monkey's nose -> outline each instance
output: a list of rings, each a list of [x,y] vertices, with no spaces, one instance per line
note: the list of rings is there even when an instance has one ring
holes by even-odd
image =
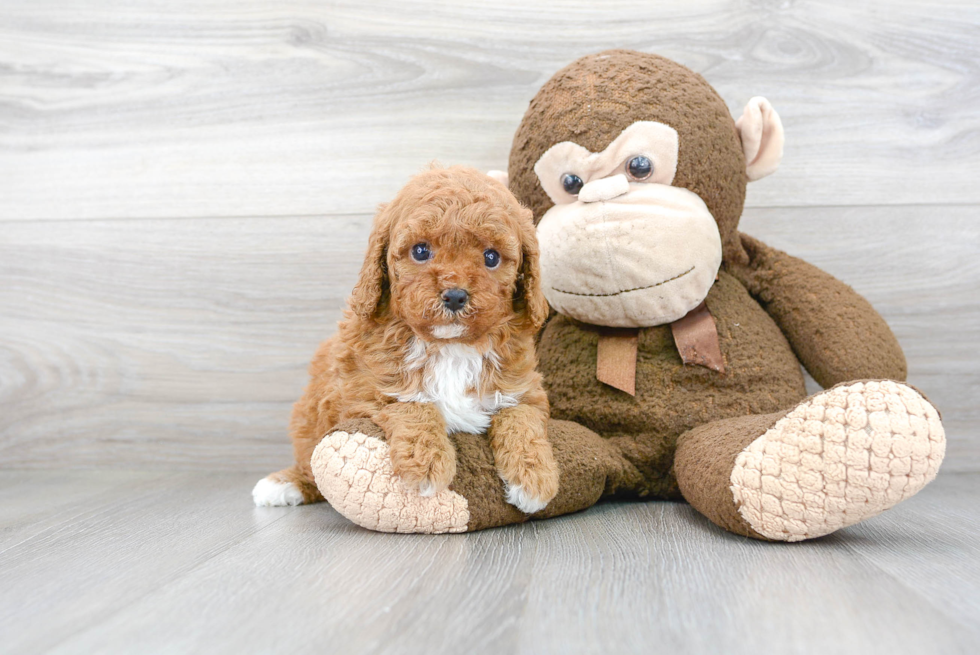
[[[468,294],[465,290],[458,288],[454,288],[444,292],[442,296],[445,307],[451,312],[455,313],[464,308],[468,300]]]
[[[611,200],[625,194],[629,191],[629,182],[624,174],[620,174],[591,181],[584,185],[580,190],[578,194],[578,200],[587,203]]]

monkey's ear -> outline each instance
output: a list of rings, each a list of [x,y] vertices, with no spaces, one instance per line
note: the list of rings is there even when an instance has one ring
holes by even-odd
[[[750,181],[757,180],[770,174],[776,170],[782,158],[784,141],[784,132],[780,118],[769,102],[764,97],[752,97],[746,106],[741,117],[735,122],[745,155],[747,176]]]
[[[502,183],[506,188],[509,183],[509,177],[507,172],[498,170],[491,170],[487,172],[488,176],[495,180]]]
[[[549,317],[549,307],[540,284],[540,252],[530,210],[524,210],[527,214],[522,216],[520,222],[522,261],[517,280],[513,301],[515,312],[522,317],[524,328],[537,332]]]
[[[350,308],[362,318],[369,319],[375,315],[389,289],[386,261],[392,220],[388,206],[382,205],[374,220],[367,250],[360,274],[349,301]]]

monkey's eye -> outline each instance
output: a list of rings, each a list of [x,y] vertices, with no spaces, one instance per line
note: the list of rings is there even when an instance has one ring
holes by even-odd
[[[491,249],[486,249],[484,253],[485,264],[488,269],[495,269],[500,263],[501,259],[500,255],[497,250]]]
[[[653,162],[648,158],[642,155],[631,158],[627,165],[627,170],[631,177],[637,180],[641,180],[650,176],[653,171]]]
[[[414,260],[418,262],[423,262],[428,260],[431,258],[432,254],[427,243],[422,242],[414,245],[411,249],[411,255]]]
[[[563,187],[566,192],[572,195],[577,195],[583,186],[584,184],[582,179],[576,175],[571,173],[567,173],[562,176],[561,181]]]

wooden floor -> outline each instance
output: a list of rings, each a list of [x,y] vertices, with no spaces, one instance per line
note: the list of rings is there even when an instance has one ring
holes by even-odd
[[[575,516],[464,535],[437,536],[377,534],[353,526],[325,504],[298,508],[252,508],[248,491],[256,475],[236,473],[48,472],[5,471],[0,478],[0,653],[425,653],[792,653],[977,653],[980,634],[980,473],[945,474],[918,496],[882,516],[820,540],[793,545],[756,542],[719,531],[683,503],[602,504]]]
[[[637,2],[633,0],[176,0],[122,3],[112,0],[0,0],[0,654],[48,652],[589,653],[980,653],[980,94],[980,4],[975,0]],[[511,140],[531,97],[556,70],[580,56],[617,46],[664,54],[703,74],[738,116],[751,96],[765,95],[780,113],[788,141],[777,173],[749,186],[741,230],[826,269],[865,295],[887,319],[908,356],[910,381],[941,409],[949,440],[946,462],[936,484],[884,516],[816,542],[792,546],[761,544],[721,533],[683,504],[617,504],[538,524],[450,537],[392,536],[358,530],[328,508],[252,509],[248,491],[258,476],[291,463],[286,424],[316,344],[330,334],[357,275],[374,209],[431,161],[505,169]]]

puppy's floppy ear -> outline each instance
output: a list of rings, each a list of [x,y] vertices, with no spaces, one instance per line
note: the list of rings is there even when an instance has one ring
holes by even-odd
[[[366,319],[372,318],[378,311],[389,292],[389,282],[386,262],[392,222],[392,216],[388,206],[382,205],[374,219],[367,250],[360,274],[349,301],[350,308],[359,316]]]
[[[539,248],[531,211],[522,207],[522,213],[518,221],[521,239],[522,261],[517,280],[513,299],[514,311],[521,316],[524,327],[537,332],[549,317],[549,307],[540,285]]]

